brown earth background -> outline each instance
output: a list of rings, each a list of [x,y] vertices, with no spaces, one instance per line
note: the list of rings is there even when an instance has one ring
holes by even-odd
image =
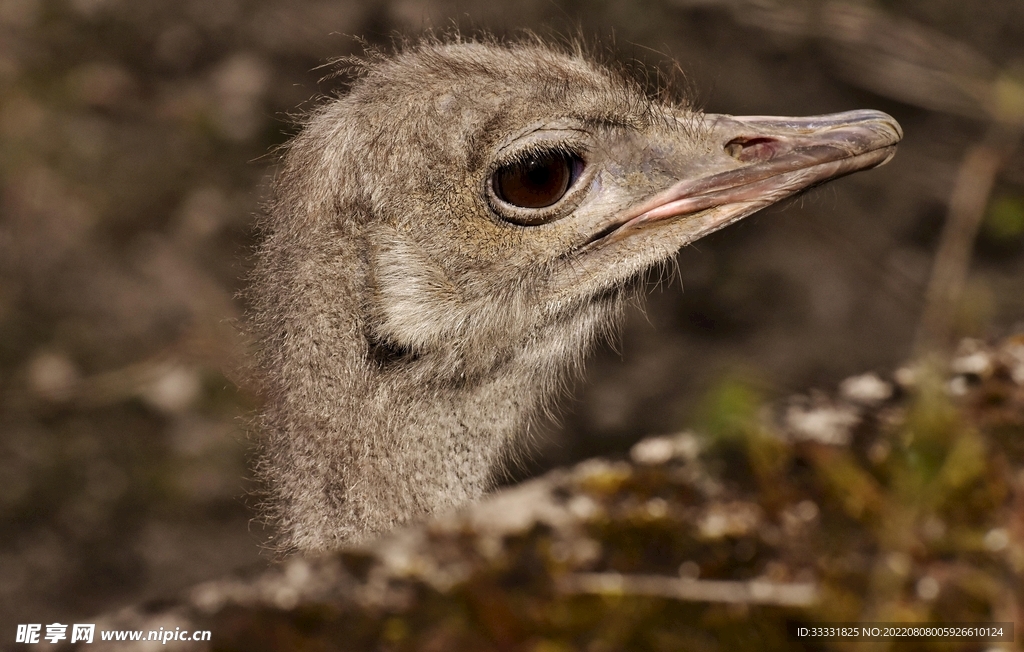
[[[12,642],[16,623],[82,622],[99,611],[173,591],[239,567],[270,563],[260,548],[269,533],[256,520],[247,463],[253,445],[246,419],[259,401],[242,389],[248,351],[238,328],[246,308],[238,296],[258,237],[252,225],[274,164],[273,148],[294,133],[294,115],[344,86],[322,65],[336,57],[429,29],[486,30],[513,38],[526,29],[557,38],[576,34],[623,59],[648,65],[652,87],[678,63],[697,104],[714,113],[803,115],[869,107],[891,112],[907,132],[897,157],[886,168],[844,179],[755,216],[680,252],[678,275],[651,289],[646,311],[634,310],[616,347],[595,355],[564,416],[517,478],[594,454],[620,454],[642,435],[679,431],[700,416],[702,402],[719,384],[741,378],[768,398],[823,385],[866,370],[890,371],[910,355],[921,332],[929,279],[944,272],[963,287],[925,334],[994,337],[1024,327],[1024,156],[1016,146],[1024,116],[1024,4],[1011,0],[916,0],[858,3],[782,0],[571,1],[533,0],[482,5],[439,1],[193,0],[0,0],[0,640]],[[983,190],[974,210],[948,210],[958,175]],[[969,274],[956,261],[957,245],[970,256]],[[933,264],[941,242],[953,262]],[[986,152],[999,159],[986,169]]]

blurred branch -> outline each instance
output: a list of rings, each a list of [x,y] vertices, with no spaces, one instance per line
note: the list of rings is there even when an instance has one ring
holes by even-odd
[[[926,293],[926,304],[920,320],[915,344],[918,354],[932,350],[944,350],[950,343],[955,312],[960,302],[970,269],[973,248],[989,198],[999,172],[1020,141],[1020,129],[996,123],[990,126],[983,140],[971,148],[961,162],[949,201],[947,215]]]
[[[825,41],[826,49],[838,67],[838,72],[849,81],[880,95],[923,108],[977,119],[988,117],[997,68],[983,56],[959,41],[906,19],[902,19],[863,4],[848,2],[829,2],[822,8],[816,34]]]
[[[570,594],[586,594],[658,597],[686,601],[769,605],[793,607],[807,607],[817,603],[818,589],[814,583],[783,583],[765,580],[739,581],[703,580],[656,575],[646,575],[611,573],[576,573],[565,576],[558,584],[562,592]]]
[[[717,6],[728,10],[739,24],[786,36],[818,39],[836,66],[837,72],[849,82],[883,96],[922,108],[975,118],[988,118],[994,81],[998,78],[998,69],[982,55],[959,41],[907,19],[899,18],[865,3],[842,0],[823,2],[803,0],[675,0],[681,6]]]

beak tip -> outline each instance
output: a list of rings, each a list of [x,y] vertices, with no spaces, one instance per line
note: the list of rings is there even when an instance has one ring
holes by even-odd
[[[888,164],[895,156],[896,152],[896,148],[894,146],[889,148],[889,151],[884,159],[874,167],[879,167]]]
[[[894,145],[902,140],[904,136],[904,132],[900,124],[890,115],[879,111],[882,123],[892,131],[895,136]]]
[[[858,119],[854,122],[869,122],[873,123],[886,132],[887,132],[891,139],[891,145],[895,145],[903,139],[904,135],[903,129],[897,120],[889,114],[882,111],[874,110],[862,110],[849,113],[854,114],[858,114]]]

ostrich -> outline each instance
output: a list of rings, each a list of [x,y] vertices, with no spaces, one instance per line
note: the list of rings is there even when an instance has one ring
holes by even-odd
[[[263,226],[265,237],[251,284],[252,321],[260,346],[261,389],[266,400],[260,419],[263,453],[257,469],[270,488],[270,517],[278,523],[283,550],[321,551],[364,540],[410,521],[472,501],[491,487],[497,472],[516,454],[536,422],[550,412],[563,384],[597,340],[614,328],[646,272],[669,260],[679,248],[811,185],[888,162],[903,132],[893,118],[876,110],[803,118],[749,117],[703,114],[684,103],[652,98],[636,80],[590,61],[580,52],[559,52],[537,43],[448,42],[433,40],[363,64],[347,93],[315,110],[285,151]]]

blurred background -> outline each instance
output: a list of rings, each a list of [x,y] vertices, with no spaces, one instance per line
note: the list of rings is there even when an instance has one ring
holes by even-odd
[[[13,636],[16,623],[82,622],[96,612],[167,593],[242,566],[269,562],[260,547],[269,534],[256,519],[247,464],[253,441],[246,421],[259,400],[245,391],[246,346],[238,328],[246,308],[238,297],[258,238],[252,226],[275,161],[271,149],[294,133],[293,116],[343,86],[321,66],[333,57],[429,28],[579,35],[620,57],[670,72],[677,61],[696,103],[710,112],[803,115],[862,108],[884,109],[902,122],[907,138],[888,167],[841,180],[748,219],[681,252],[678,275],[652,287],[645,312],[633,311],[618,345],[595,356],[565,415],[517,478],[594,454],[621,452],[643,434],[674,432],[689,424],[715,386],[738,376],[770,397],[832,385],[853,373],[891,370],[915,352],[966,335],[992,338],[1024,325],[1024,155],[1017,147],[1024,118],[1024,4],[1016,0],[889,0],[827,3],[816,0],[523,0],[507,5],[420,0],[0,0],[0,638]]]

